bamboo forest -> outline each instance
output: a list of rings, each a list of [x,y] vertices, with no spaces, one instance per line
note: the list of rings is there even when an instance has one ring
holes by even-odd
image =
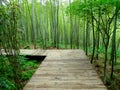
[[[23,89],[24,87],[38,68],[42,61],[43,60],[35,60],[33,57],[30,61],[25,55],[21,55],[21,48],[24,52],[24,49],[31,50],[41,49],[42,50],[63,50],[67,49],[71,50],[83,50],[88,58],[90,65],[92,65],[105,86],[106,86],[108,90],[120,90],[120,0],[0,0],[0,90],[37,90],[35,89]],[[93,89],[81,89],[52,89],[55,90],[93,90]],[[48,88],[43,90],[49,90]],[[104,89],[99,89],[99,90],[103,90]],[[98,90],[98,89],[94,89],[94,90]]]

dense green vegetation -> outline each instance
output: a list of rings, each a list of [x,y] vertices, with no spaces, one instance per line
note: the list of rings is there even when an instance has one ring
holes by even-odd
[[[19,89],[21,88],[22,84],[20,79],[21,75],[22,71],[21,73],[21,68],[19,56],[19,45],[18,40],[19,36],[17,31],[18,27],[18,24],[20,16],[21,16],[20,11],[19,4],[18,6],[17,2],[11,1],[11,2],[6,5],[8,6],[2,6],[4,5],[0,4],[0,39],[1,37],[0,42],[1,50],[0,51],[1,57],[0,59],[1,63],[1,67],[0,72],[4,74],[3,75],[1,74],[2,76],[0,77],[1,83],[0,87],[4,89],[5,86],[5,89],[9,89],[9,90],[14,87],[14,88]],[[11,73],[12,81],[11,81],[8,79],[9,77],[8,73],[10,72]],[[2,54],[3,51],[6,52],[6,57],[2,56],[3,52]],[[8,70],[7,72],[3,72],[7,70]],[[3,47],[4,50],[2,50]]]
[[[38,62],[34,61],[27,61],[24,57],[19,55],[20,41],[19,26],[19,22],[21,18],[21,9],[19,3],[14,1],[10,1],[12,2],[6,3],[6,6],[0,4],[0,90],[22,90],[22,89],[26,82],[31,77],[35,70],[38,66]]]
[[[0,90],[11,90],[15,89],[13,90],[18,90],[18,84],[17,87],[14,81],[14,77],[13,68],[10,63],[7,57],[3,56],[1,56],[0,59],[1,63],[0,64],[0,74],[1,72],[0,77]],[[22,56],[20,56],[19,59],[20,59],[21,69],[21,76],[19,77],[20,81],[19,83],[21,83],[21,88],[20,86],[19,90],[23,88],[23,87],[27,82],[33,74],[38,67],[39,66],[39,62],[35,60],[31,60],[29,61],[25,58]]]
[[[119,17],[120,5],[120,1],[118,0],[111,0],[113,1],[107,0],[87,0],[83,1],[75,0],[68,8],[68,10],[73,16],[76,15],[82,18],[84,18],[85,22],[85,29],[86,27],[85,36],[86,36],[85,43],[86,44],[85,47],[86,55],[88,55],[88,42],[89,32],[88,32],[91,27],[92,36],[92,52],[90,53],[91,57],[91,64],[95,58],[95,63],[97,62],[101,62],[101,66],[102,65],[100,69],[103,68],[101,71],[103,75],[102,76],[103,80],[106,85],[109,85],[109,88],[113,90],[118,90],[120,89],[119,85],[120,79],[119,74],[119,70],[116,70],[115,66],[117,68],[120,63],[120,61],[117,60],[117,53],[119,49],[119,38],[120,37],[116,36],[120,34],[116,32],[119,32]],[[99,55],[101,55],[101,53],[105,54],[104,55],[104,58],[102,55],[102,60],[100,61],[96,61],[99,60]],[[103,48],[103,53],[102,51],[100,54],[100,48]],[[100,43],[101,42],[103,43]]]
[[[74,49],[83,49],[90,58],[91,63],[94,63],[104,82],[111,90],[120,90],[120,68],[119,70],[120,64],[120,37],[119,33],[120,15],[119,17],[120,11],[120,0],[65,0],[39,0],[41,1],[35,0],[11,0],[9,1],[5,0],[0,2],[0,58],[0,88],[10,90],[14,88],[16,90],[21,90],[25,81],[29,79],[32,74],[37,66],[34,62],[30,62],[19,56],[20,52],[19,53],[20,48],[45,48],[43,49],[51,48],[55,48],[60,49],[58,48],[67,49],[69,48]],[[31,63],[30,67],[26,68],[25,67]],[[2,55],[4,51],[8,55]],[[28,71],[29,68],[33,70]]]

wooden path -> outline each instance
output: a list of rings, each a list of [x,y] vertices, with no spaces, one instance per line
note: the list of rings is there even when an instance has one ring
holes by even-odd
[[[46,57],[45,59],[39,67],[32,77],[26,85],[23,90],[107,90],[103,83],[98,76],[95,70],[90,63],[90,62],[87,58],[82,50],[45,50],[47,51],[42,51],[42,55],[46,55]],[[41,55],[41,51],[40,50],[32,51],[31,49],[31,54],[37,55]],[[26,55],[28,52],[29,51],[26,51]],[[21,51],[24,52],[25,55],[24,49],[23,51]]]

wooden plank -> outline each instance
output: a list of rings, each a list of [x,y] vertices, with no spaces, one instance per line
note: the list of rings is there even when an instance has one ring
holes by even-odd
[[[36,55],[43,56],[41,55],[45,56],[44,55],[45,50],[39,49],[20,49],[20,55]]]
[[[71,83],[73,82],[69,83],[71,82],[67,83],[61,83],[63,82],[59,83],[61,82],[57,83],[57,82],[52,83],[48,82],[49,83],[30,83],[26,86],[30,88],[31,86],[31,88],[35,87],[38,88],[48,88],[48,89],[49,90],[49,88],[60,88],[62,89],[60,90],[64,89],[68,90],[66,89],[74,89],[72,90],[77,89],[89,89],[100,88],[105,88],[103,89],[107,88],[100,84],[94,84],[96,85],[90,84],[85,84],[79,83],[81,84],[77,83]],[[96,90],[97,90],[98,89],[96,89]]]
[[[25,90],[61,90],[61,88],[39,88],[33,87],[35,88],[25,88]],[[86,89],[79,89],[81,88],[77,89],[63,89],[62,87],[62,90],[106,90],[106,88],[98,88]]]

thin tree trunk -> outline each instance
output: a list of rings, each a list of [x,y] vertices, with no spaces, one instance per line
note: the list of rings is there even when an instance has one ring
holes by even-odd
[[[85,46],[85,50],[87,56],[88,54],[88,40],[89,28],[89,23],[88,18],[87,16],[86,25],[86,35]]]
[[[59,47],[59,39],[60,35],[59,28],[59,0],[57,2],[57,7],[56,5],[57,11],[57,18],[56,16],[57,22],[57,26],[56,30],[57,28],[57,34],[56,32],[57,36],[57,45],[56,45],[58,49]]]
[[[94,22],[92,18],[92,26],[93,30],[92,28],[93,32],[93,48],[92,52],[91,63],[93,63],[93,61],[95,53],[95,33],[94,26]]]
[[[95,52],[95,36],[94,23],[93,12],[92,8],[93,8],[91,5],[91,18],[92,20],[91,19],[92,23],[93,37],[93,48],[92,52],[91,63],[93,63],[94,56]]]
[[[104,68],[104,82],[106,85],[106,72],[107,66],[107,62],[108,50],[108,46],[106,46],[105,49],[105,55]]]
[[[73,27],[73,24],[71,12],[70,13],[70,46],[72,50],[73,46],[73,29],[72,31]],[[71,4],[71,0],[69,0],[69,5]],[[71,6],[70,5],[70,10],[71,10]]]
[[[32,25],[32,30],[31,34],[32,36],[30,37],[33,37],[32,40],[34,47],[35,49],[36,47],[36,37],[35,24],[35,15],[34,8],[35,10],[34,6],[35,8],[34,1],[35,0],[32,0],[32,23],[31,21]]]
[[[98,15],[98,20],[97,33],[97,49],[96,58],[98,61],[99,57],[99,53],[98,55],[99,51],[99,47],[100,37],[100,15],[101,17],[100,6],[98,12],[99,12]]]
[[[86,24],[85,26],[86,22],[85,17],[85,12],[84,15],[84,20],[83,33],[83,48],[85,52],[85,44],[86,40],[85,42],[86,38],[85,40],[86,36],[85,34],[85,30]]]
[[[111,71],[111,79],[113,79],[114,65],[116,61],[116,36],[117,22],[117,18],[118,14],[115,15],[114,23],[114,27],[112,39],[112,44],[111,57],[110,61],[112,62]],[[117,9],[116,7],[116,12],[118,12]]]

